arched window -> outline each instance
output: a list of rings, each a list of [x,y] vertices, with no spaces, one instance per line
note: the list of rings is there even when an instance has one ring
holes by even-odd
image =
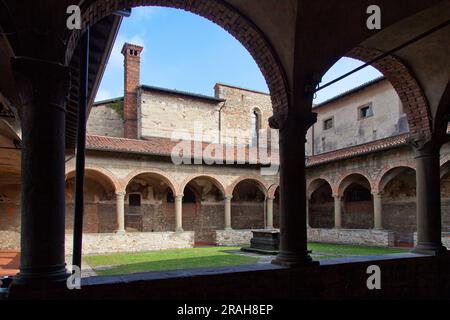
[[[251,119],[251,147],[257,147],[258,145],[259,140],[259,136],[260,124],[259,126],[260,120],[260,116],[257,110],[255,110],[252,112]]]

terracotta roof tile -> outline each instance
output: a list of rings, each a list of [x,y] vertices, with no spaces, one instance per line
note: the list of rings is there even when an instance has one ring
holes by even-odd
[[[173,149],[182,141],[172,141],[171,139],[154,137],[148,137],[143,140],[137,140],[103,136],[87,135],[87,149],[90,150],[114,152],[140,154],[162,156],[170,157]],[[409,134],[403,134],[396,136],[387,138],[359,145],[333,151],[313,156],[307,159],[307,166],[310,167],[366,154],[385,150],[406,145],[406,140]],[[216,154],[214,151],[209,159],[217,162],[224,160],[225,150],[225,145],[216,144],[212,144],[213,150],[224,150],[223,154]],[[242,148],[243,152],[237,153],[237,159],[240,163],[249,164],[249,152],[256,149],[247,147]],[[279,163],[279,159],[278,150],[273,150],[273,155],[275,164]],[[210,144],[205,143],[200,143],[203,153]],[[191,155],[195,155],[195,145],[192,141],[191,146]],[[267,160],[262,159],[258,159],[258,164],[267,164]],[[267,154],[264,149],[262,154]],[[236,149],[234,153],[236,156]]]
[[[409,136],[409,133],[391,137],[390,137],[359,145],[337,150],[313,156],[308,158],[307,162],[307,166],[315,166],[326,163],[339,160],[350,158],[352,157],[366,154],[385,150],[406,145],[406,140]]]

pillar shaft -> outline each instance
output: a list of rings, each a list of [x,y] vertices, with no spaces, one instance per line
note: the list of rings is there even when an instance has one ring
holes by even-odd
[[[272,229],[274,228],[273,219],[273,203],[274,199],[269,197],[268,197],[266,201],[266,208],[267,212],[266,216],[267,220],[267,229]]]
[[[68,69],[56,63],[44,62],[26,58],[13,59],[13,67],[16,73],[16,80],[23,104],[22,122],[21,201],[21,250],[20,271],[14,280],[17,285],[31,285],[36,284],[40,286],[63,281],[68,277],[65,265],[65,114],[65,100],[68,90]]]
[[[445,250],[442,244],[441,223],[440,177],[440,153],[439,155],[440,146],[431,140],[423,143],[419,143],[414,149],[416,155],[415,159],[416,163],[417,224],[417,243],[414,251],[419,252],[436,254]]]
[[[123,192],[119,192],[117,193],[116,194],[116,203],[117,223],[118,227],[117,229],[117,233],[124,233],[125,231],[125,193]]]
[[[310,199],[311,198],[307,197],[306,202],[306,220],[307,228],[309,228],[310,227],[309,222],[309,205]]]
[[[225,230],[231,230],[231,203],[232,197],[230,196],[226,196],[224,200],[225,208]]]
[[[175,207],[176,225],[176,232],[182,232],[184,231],[182,225],[182,202],[183,196],[176,196],[175,199]]]
[[[287,115],[281,121],[279,137],[280,167],[280,251],[273,263],[291,267],[308,264],[312,262],[307,247],[306,206],[306,183],[305,160],[305,151],[306,131],[313,122],[313,113],[306,116]]]
[[[374,229],[383,229],[382,220],[382,198],[381,194],[375,193],[373,195],[374,215]]]
[[[340,195],[335,195],[334,198],[334,210],[335,228],[342,228],[342,199]]]

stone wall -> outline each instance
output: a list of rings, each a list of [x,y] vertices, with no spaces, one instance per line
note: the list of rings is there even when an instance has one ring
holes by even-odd
[[[93,135],[107,136],[116,137],[124,137],[124,127],[123,114],[118,113],[121,111],[114,109],[107,104],[101,104],[99,105],[94,105],[91,110],[88,121],[87,126],[87,130],[88,134]],[[121,101],[115,103],[122,103]]]
[[[308,241],[313,242],[347,244],[368,246],[381,247],[386,247],[393,246],[394,242],[394,237],[393,232],[385,230],[377,230],[333,229],[318,229],[308,228]]]
[[[253,236],[251,230],[217,230],[216,233],[216,242],[218,246],[229,246],[246,245],[250,245],[250,242]]]
[[[442,242],[443,246],[445,246],[449,251],[450,249],[450,232],[443,232],[442,235]],[[416,231],[413,235],[414,240],[414,244],[418,243],[417,242],[417,233]]]
[[[196,123],[202,125],[197,130],[202,130],[206,135],[203,141],[208,142],[213,141],[218,142],[219,124],[219,109],[221,105],[219,102],[196,98],[185,95],[181,95],[162,93],[157,91],[142,89],[140,97],[140,104],[138,108],[138,129],[140,137],[151,137],[172,138],[172,135],[175,131],[180,134],[187,135],[185,139],[200,140],[202,137],[194,137],[194,131]],[[178,136],[179,139],[185,136]]]
[[[0,230],[0,250],[20,250],[20,232],[16,231],[6,230]]]
[[[135,252],[173,249],[192,248],[194,245],[194,232],[188,232],[177,233],[173,232],[158,232],[156,233],[135,233],[113,234],[83,234],[83,254],[96,254],[122,252]],[[66,254],[72,254],[72,234],[66,234]]]

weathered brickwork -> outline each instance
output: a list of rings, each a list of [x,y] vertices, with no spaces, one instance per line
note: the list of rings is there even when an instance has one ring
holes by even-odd
[[[346,244],[352,244],[376,247],[388,247],[394,245],[394,241],[393,232],[389,231],[381,230],[343,229],[318,229],[308,228],[308,240],[315,242],[335,243]]]
[[[357,145],[397,135],[408,132],[407,118],[395,89],[391,85],[388,80],[379,79],[373,82],[337,99],[335,97],[330,101],[316,106],[312,110],[318,114],[317,123],[308,131],[306,151],[309,156]],[[366,106],[370,107],[372,114],[366,118],[361,117],[361,108]],[[331,128],[325,128],[325,121],[331,121]]]
[[[194,234],[190,232],[177,233],[173,232],[164,232],[160,233],[137,233],[115,234],[84,234],[83,239],[83,254],[96,254],[122,252],[137,252],[184,248],[192,248],[194,245]],[[66,254],[72,254],[72,235],[68,234],[66,236]]]
[[[109,103],[104,104],[98,104],[93,106],[90,113],[88,123],[87,130],[88,134],[95,135],[107,136],[116,137],[124,137],[124,130],[123,109],[121,114],[120,111],[111,108]],[[118,103],[122,103],[121,101]]]
[[[410,129],[412,135],[422,135],[429,138],[431,131],[431,120],[430,111],[427,100],[420,85],[410,70],[396,57],[390,55],[372,64],[376,68],[389,80],[399,96],[405,111],[408,116],[408,121]],[[381,55],[384,52],[371,48],[359,46],[349,52],[347,56],[367,62]]]
[[[216,239],[217,245],[224,246],[249,245],[251,240],[253,236],[251,230],[219,230],[217,231],[216,232]]]
[[[219,142],[219,110],[222,103],[180,94],[179,95],[158,92],[157,90],[144,89],[141,89],[139,105],[139,116],[138,125],[140,137],[182,138],[189,140],[202,140],[208,142]],[[177,136],[172,135],[177,132]],[[193,136],[195,134],[200,136]]]

